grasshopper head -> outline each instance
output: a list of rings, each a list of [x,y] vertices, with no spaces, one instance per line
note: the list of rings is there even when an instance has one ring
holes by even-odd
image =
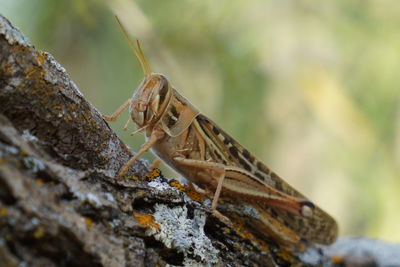
[[[172,94],[172,90],[168,81],[163,75],[159,74],[152,73],[144,76],[145,78],[138,88],[133,94],[131,103],[130,112],[133,121],[140,127],[153,124],[157,122],[165,111],[171,98]]]
[[[139,61],[145,77],[144,79],[132,96],[130,110],[132,120],[141,128],[153,124],[157,122],[167,107],[172,95],[172,89],[167,79],[163,75],[159,74],[151,73],[150,67],[141,48],[138,40],[136,40],[136,47],[130,39],[124,27],[117,17],[115,17],[126,38],[131,48]]]

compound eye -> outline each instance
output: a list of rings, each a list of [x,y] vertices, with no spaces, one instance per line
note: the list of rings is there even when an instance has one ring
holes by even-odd
[[[166,98],[166,97],[168,93],[169,88],[168,81],[167,82],[166,78],[162,77],[161,84],[160,88],[161,88],[158,93],[160,97],[159,103],[163,103]]]

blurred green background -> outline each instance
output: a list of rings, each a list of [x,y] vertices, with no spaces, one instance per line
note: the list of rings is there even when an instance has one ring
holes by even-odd
[[[143,77],[139,65],[112,16],[116,13],[128,29],[132,37],[140,40],[153,71],[165,74],[181,93],[291,184],[332,214],[339,222],[341,234],[355,236],[361,235],[400,242],[400,82],[400,2],[395,0],[348,1],[272,0],[187,1],[77,0],[0,0],[0,12],[22,31],[38,49],[50,52],[65,68],[89,101],[103,113],[110,114],[130,96]],[[121,129],[129,115],[125,114],[112,126],[135,151],[143,141],[142,135],[131,137]],[[149,152],[145,157],[152,160]]]

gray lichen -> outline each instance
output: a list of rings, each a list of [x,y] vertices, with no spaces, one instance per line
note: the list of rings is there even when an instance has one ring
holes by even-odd
[[[31,46],[31,45],[28,39],[21,34],[18,29],[15,28],[15,26],[9,27],[5,27],[5,25],[9,25],[8,21],[4,18],[5,17],[0,16],[0,34],[5,36],[6,40],[11,44],[18,44],[24,46]]]
[[[188,211],[185,206],[181,207],[171,208],[163,204],[155,204],[155,212],[153,215],[160,228],[158,229],[152,228],[147,232],[152,235],[158,240],[162,242],[167,247],[176,249],[185,254],[185,258],[189,261],[195,257],[200,259],[201,263],[216,263],[217,261],[219,250],[214,247],[210,239],[204,234],[204,227],[206,219],[206,215],[204,211],[194,210],[194,219],[188,219]]]
[[[188,213],[188,209],[185,205],[172,208],[163,204],[156,204],[154,207],[155,212],[152,214],[160,228],[150,228],[147,232],[147,234],[154,236],[157,240],[162,242],[167,248],[175,249],[185,255],[184,262],[184,266],[205,266],[205,264],[217,263],[219,250],[214,247],[210,239],[205,235],[204,228],[206,221],[206,212],[202,210],[194,210],[193,218],[189,218]],[[179,194],[181,192],[164,181],[159,176],[153,181],[149,182],[147,185],[161,191],[171,190],[175,191]],[[190,202],[188,197],[184,195],[184,202],[186,203]]]

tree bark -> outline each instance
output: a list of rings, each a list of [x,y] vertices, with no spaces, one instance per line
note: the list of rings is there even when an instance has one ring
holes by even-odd
[[[164,178],[157,170],[149,171],[147,161],[139,160],[130,170],[126,179],[115,179],[117,171],[132,155],[123,143],[103,119],[101,115],[85,98],[60,65],[46,52],[37,51],[8,20],[0,15],[0,266],[7,266],[95,266],[164,266],[168,264],[179,266],[259,266],[332,264],[332,259],[326,248],[312,246],[305,253],[297,254],[286,249],[271,239],[261,239],[224,223],[208,213],[210,202],[191,188]]]

